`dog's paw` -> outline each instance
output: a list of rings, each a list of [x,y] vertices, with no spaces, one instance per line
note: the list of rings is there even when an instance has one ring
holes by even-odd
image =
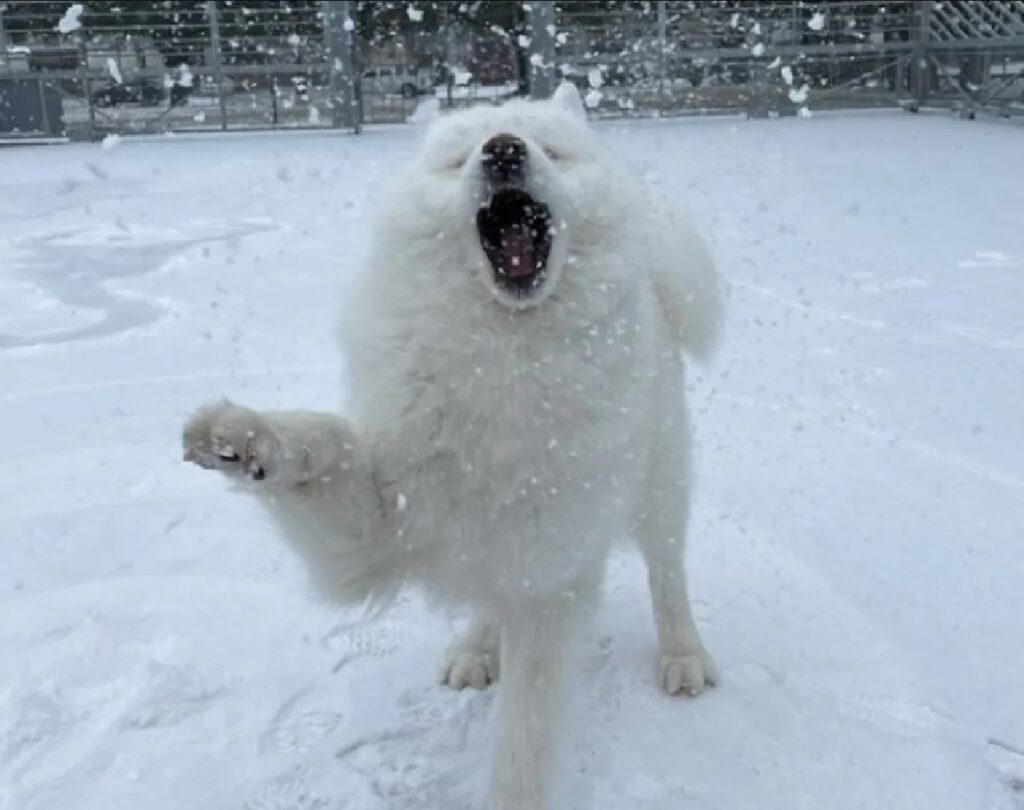
[[[490,651],[470,650],[458,650],[451,654],[445,664],[441,677],[442,684],[459,691],[467,687],[482,690],[486,688],[498,679],[498,663],[497,656]]]
[[[705,652],[701,650],[693,653],[662,655],[660,661],[660,671],[661,685],[669,695],[685,694],[691,696],[696,696],[702,693],[706,687],[714,687],[718,681],[717,668],[712,658]]]
[[[183,430],[183,459],[206,469],[214,469],[236,474],[258,481],[273,478],[276,466],[275,461],[280,455],[277,440],[259,413],[225,401],[200,407],[188,420]]]

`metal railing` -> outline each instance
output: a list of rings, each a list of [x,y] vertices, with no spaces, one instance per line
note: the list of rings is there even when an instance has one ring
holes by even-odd
[[[1009,116],[1024,112],[1024,0],[789,2],[754,2],[747,0],[629,0],[622,2],[504,2],[475,3],[288,0],[160,0],[156,2],[0,2],[0,137],[41,136],[96,139],[110,133],[302,127],[358,128],[365,123],[406,121],[426,98],[443,107],[484,102],[530,91],[542,96],[562,77],[578,83],[594,116],[675,115],[739,112],[754,116],[799,114],[829,108],[942,105],[971,116],[980,111]]]
[[[567,34],[557,58],[570,64],[596,112],[612,115],[673,114],[743,111],[755,116],[785,114],[827,107],[875,106],[896,103],[906,86],[906,74],[914,43],[916,2],[776,3],[702,3],[690,1],[620,6],[615,16],[597,15],[574,2],[560,4],[560,30]]]
[[[62,97],[63,132],[71,138],[97,138],[104,134],[275,127],[358,126],[359,116],[351,109],[352,65],[351,26],[346,25],[349,3],[286,2],[258,3],[168,0],[158,3],[6,3],[0,6],[0,26],[6,46],[0,61],[0,81],[33,80]],[[324,20],[334,23],[328,32]]]
[[[922,46],[917,55],[923,62],[922,72],[925,78],[916,89],[915,106],[928,103],[937,103],[955,107],[965,116],[972,117],[979,111],[1007,116],[1024,114],[1024,5],[1021,0],[1005,0],[1001,2],[966,2],[962,0],[922,3],[920,22]]]
[[[579,83],[595,113],[607,115],[671,115],[738,111],[757,116],[795,114],[819,109],[903,105],[914,110],[926,103],[1011,115],[1024,109],[1024,2],[828,2],[689,2],[625,3],[601,10],[585,3],[559,2],[557,63],[563,72]]]

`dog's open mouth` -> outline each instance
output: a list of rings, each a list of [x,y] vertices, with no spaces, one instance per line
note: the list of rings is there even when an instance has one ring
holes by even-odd
[[[482,248],[492,268],[496,282],[502,287],[518,296],[525,297],[540,287],[544,279],[552,241],[550,209],[520,189],[508,188],[497,191],[490,200],[479,208],[477,215],[477,226]]]

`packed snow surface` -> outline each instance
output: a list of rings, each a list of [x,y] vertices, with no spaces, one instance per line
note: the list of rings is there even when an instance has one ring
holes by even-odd
[[[695,701],[667,698],[656,686],[654,636],[641,567],[628,549],[615,558],[579,664],[567,808],[1017,810],[1024,807],[1024,185],[1024,129],[1007,125],[891,113],[753,122],[719,120],[603,124],[602,133],[616,157],[687,206],[708,234],[731,288],[727,336],[716,365],[692,374],[699,482],[690,541],[690,575],[701,629],[723,672],[722,686]],[[488,766],[495,694],[445,691],[436,684],[442,652],[462,619],[430,612],[413,592],[379,619],[322,605],[255,505],[180,459],[179,426],[195,404],[223,394],[257,407],[335,407],[342,396],[343,365],[330,338],[339,300],[363,253],[376,190],[414,146],[412,127],[347,135],[304,134],[126,139],[113,151],[98,144],[0,149],[0,810],[169,810],[480,807]]]

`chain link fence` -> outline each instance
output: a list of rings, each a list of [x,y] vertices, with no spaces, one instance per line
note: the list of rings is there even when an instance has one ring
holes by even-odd
[[[490,102],[521,94],[545,95],[561,78],[577,82],[594,116],[632,116],[740,113],[755,116],[806,114],[819,109],[902,105],[913,110],[927,104],[953,107],[970,116],[981,110],[1008,116],[1024,112],[1024,1],[975,0],[934,2],[746,2],[729,0],[570,2],[492,0],[488,2],[320,2],[316,0],[152,0],[148,2],[0,2],[0,137],[100,138],[106,135],[176,131],[331,127],[357,130],[364,124],[408,121],[422,104],[445,107]]]

